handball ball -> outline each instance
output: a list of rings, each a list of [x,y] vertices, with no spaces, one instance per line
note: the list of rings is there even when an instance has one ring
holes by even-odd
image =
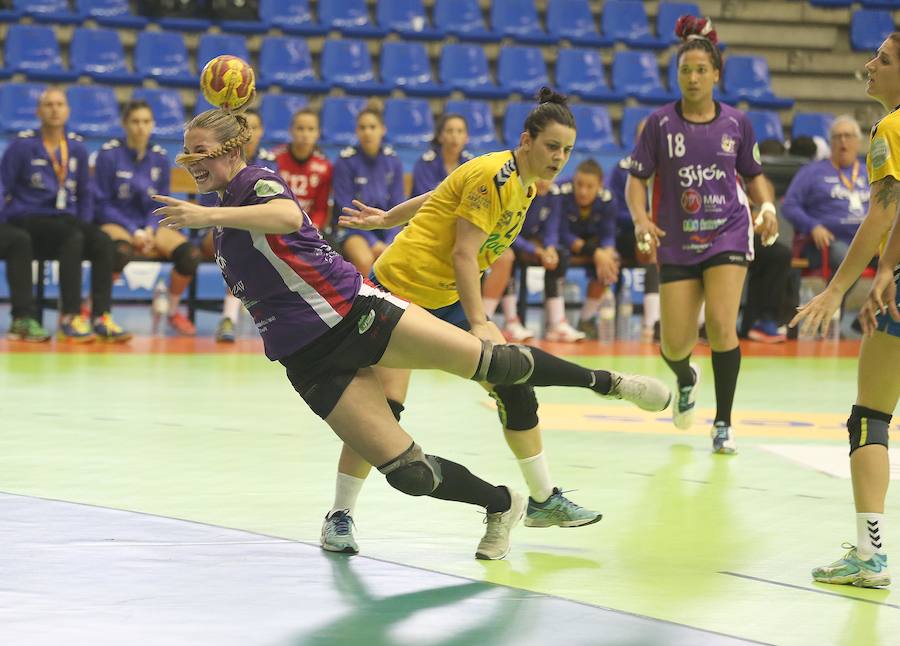
[[[238,109],[251,99],[255,90],[255,74],[251,66],[241,58],[229,55],[220,55],[209,61],[202,70],[200,77],[200,86],[204,97],[212,105],[229,110]]]

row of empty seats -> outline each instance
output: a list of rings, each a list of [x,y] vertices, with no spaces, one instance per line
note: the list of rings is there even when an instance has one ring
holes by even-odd
[[[850,8],[854,3],[866,8],[887,9],[900,9],[900,0],[809,0],[811,5],[826,8]]]
[[[308,0],[260,0],[258,21],[218,21],[221,30],[242,33],[262,33],[274,28],[293,34],[320,35],[334,30],[351,37],[382,38],[389,33],[397,33],[406,38],[438,40],[451,35],[463,40],[493,43],[507,37],[523,43],[554,44],[565,38],[575,44],[599,47],[621,42],[633,47],[664,48],[674,42],[673,26],[678,16],[687,13],[699,15],[696,3],[664,2],[659,5],[655,35],[651,32],[650,23],[642,2],[634,0],[608,0],[603,4],[599,24],[588,0],[546,0],[546,27],[540,20],[534,0],[492,0],[488,23],[477,0],[434,0],[433,24],[427,14],[422,0],[378,0],[374,16],[370,15],[366,0],[319,0],[317,16],[311,11]],[[0,18],[12,21],[25,14],[39,21],[75,25],[89,18],[106,26],[140,28],[146,25],[148,19],[132,15],[127,0],[76,0],[72,9],[66,0],[14,0],[13,9],[0,13]],[[203,32],[212,27],[212,21],[198,18],[162,17],[157,22],[165,29]]]
[[[457,90],[472,98],[503,99],[516,92],[529,95],[550,82],[545,56],[538,46],[508,46],[501,49],[497,64],[498,83],[493,80],[483,47],[476,44],[450,43],[442,47],[436,80],[425,45],[418,42],[385,42],[381,46],[380,75],[376,74],[367,43],[357,39],[329,39],[324,44],[321,61],[321,80],[317,76],[306,40],[298,36],[267,36],[262,42],[257,68],[259,89],[276,86],[288,92],[327,93],[333,86],[354,94],[386,94],[397,88],[412,96],[446,96]],[[176,32],[142,32],[137,39],[134,55],[135,72],[130,71],[118,33],[110,29],[77,28],[73,33],[70,51],[70,69],[63,68],[61,55],[51,27],[37,25],[11,25],[7,33],[5,73],[24,73],[30,80],[71,81],[86,75],[99,82],[137,84],[148,78],[165,85],[192,87],[197,83],[183,38]],[[564,48],[557,50],[555,85],[562,91],[592,101],[622,101],[628,96],[644,102],[659,103],[673,100],[677,92],[677,66],[670,60],[668,89],[662,83],[655,53],[631,49],[614,54],[609,85],[599,51],[587,48]],[[789,108],[793,101],[775,96],[771,89],[767,63],[763,57],[729,56],[725,62],[723,100],[730,102],[745,100],[757,108]],[[218,55],[230,54],[251,60],[244,37],[233,34],[205,34],[198,40],[197,67]]]
[[[880,9],[860,9],[852,14],[850,24],[850,43],[853,50],[858,51],[876,51],[882,42],[896,29],[891,11]],[[900,3],[895,7],[900,9]]]
[[[578,126],[578,145],[580,149],[601,153],[628,152],[633,146],[636,124],[654,109],[646,106],[624,108],[619,137],[615,132],[607,107],[600,105],[576,104],[571,106]],[[517,144],[523,121],[534,104],[529,102],[507,102],[501,140],[497,136],[490,104],[480,100],[449,100],[443,108],[448,112],[462,114],[468,122],[470,143],[475,150]],[[67,89],[71,112],[69,128],[87,137],[104,138],[122,136],[118,105],[114,91],[110,87],[75,85]],[[414,147],[426,145],[432,138],[434,121],[429,101],[422,99],[388,99],[385,103],[385,118],[388,141],[396,145]],[[8,83],[0,86],[0,122],[6,132],[36,128],[38,124],[35,114],[37,100],[45,85],[30,83]],[[355,142],[355,115],[367,104],[363,97],[326,97],[322,104],[322,139],[327,144],[346,145]],[[153,110],[156,123],[154,135],[158,139],[181,140],[185,109],[178,90],[135,88],[133,98],[147,100]],[[308,103],[303,95],[266,93],[261,99],[260,114],[266,129],[264,141],[268,143],[282,143],[290,139],[289,124],[294,112]],[[779,113],[768,111],[749,111],[758,139],[784,139]],[[831,115],[797,113],[794,120],[793,135],[807,134],[827,137]],[[197,103],[195,113],[211,107],[202,100]]]

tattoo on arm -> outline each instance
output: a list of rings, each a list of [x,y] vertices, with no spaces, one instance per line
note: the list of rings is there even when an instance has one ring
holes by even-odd
[[[900,200],[900,181],[891,176],[887,176],[881,180],[875,182],[874,186],[877,187],[877,193],[872,195],[872,199],[876,201],[879,206],[887,210],[892,209],[896,210]]]

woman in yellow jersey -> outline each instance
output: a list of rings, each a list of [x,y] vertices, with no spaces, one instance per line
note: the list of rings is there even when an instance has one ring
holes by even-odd
[[[814,569],[812,575],[816,581],[870,587],[886,586],[890,583],[883,526],[884,506],[889,481],[888,436],[892,415],[900,394],[900,326],[884,311],[877,317],[872,316],[870,303],[860,315],[869,329],[860,349],[857,399],[847,423],[850,446],[850,462],[857,523],[857,544],[842,558],[832,564]],[[803,332],[815,332],[827,326],[844,295],[868,264],[896,220],[900,199],[900,32],[894,32],[885,40],[872,60],[866,64],[868,94],[881,103],[888,113],[872,130],[867,163],[871,192],[869,211],[854,238],[844,260],[827,288],[799,310],[791,325],[802,322]],[[875,296],[869,300],[880,305],[885,293],[889,293],[883,269],[886,260],[896,263],[900,254],[900,242],[893,240],[881,261]],[[878,330],[871,330],[873,317]]]
[[[432,192],[408,201],[386,213],[355,201],[358,210],[346,209],[341,225],[362,228],[387,228],[410,221],[375,264],[369,278],[383,287],[482,339],[498,344],[506,343],[498,328],[485,316],[479,276],[507,249],[518,234],[535,193],[535,179],[554,180],[569,159],[575,140],[575,122],[564,97],[544,87],[538,97],[539,102],[526,119],[517,149],[487,154],[460,165]],[[531,493],[525,525],[544,527],[554,525],[570,527],[587,525],[600,520],[601,515],[570,502],[552,482],[542,448],[534,389],[524,385],[486,387],[497,405],[508,445],[516,456]],[[370,466],[345,444],[340,458],[335,502],[324,523],[321,538],[324,549],[350,553],[359,551],[352,533],[352,511]],[[662,410],[669,404],[670,394],[660,380],[600,371],[603,375],[595,390],[608,397],[627,399],[648,410]],[[410,372],[378,369],[388,402],[398,419],[403,407]]]

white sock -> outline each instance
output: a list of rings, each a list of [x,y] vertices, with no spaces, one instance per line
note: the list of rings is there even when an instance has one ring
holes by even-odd
[[[499,299],[493,298],[483,297],[482,299],[485,313],[486,317],[490,320],[493,316],[496,311],[497,307],[499,303]]]
[[[553,329],[566,320],[565,313],[565,306],[563,298],[558,296],[547,298],[545,302],[545,307],[547,319],[546,326],[548,330]]]
[[[517,307],[517,298],[515,295],[505,294],[501,300],[501,306],[506,324],[518,320]]]
[[[705,302],[701,304],[701,306],[698,318],[698,328],[703,325],[705,324]]]
[[[229,293],[227,293],[223,301],[223,305],[222,316],[230,319],[233,323],[237,324],[241,305],[241,300]]]
[[[335,511],[347,509],[352,517],[355,505],[364,483],[365,479],[356,477],[338,472],[336,480],[335,498],[333,506],[329,513],[329,515]]]
[[[550,477],[548,465],[543,451],[534,456],[527,458],[517,460],[529,490],[531,498],[536,502],[540,503],[545,501],[553,494],[553,485]]]
[[[585,299],[580,316],[581,320],[588,320],[594,317],[598,313],[600,306],[600,299],[589,297]]]
[[[884,535],[884,513],[856,513],[857,529],[857,552],[862,560],[869,560],[874,553],[882,555],[886,554],[883,537]]]
[[[177,313],[181,298],[181,293],[177,294],[169,292],[168,296],[169,302],[169,314],[172,315]]]
[[[652,328],[660,318],[660,297],[659,293],[649,293],[644,295],[644,311],[643,326],[646,328]]]

